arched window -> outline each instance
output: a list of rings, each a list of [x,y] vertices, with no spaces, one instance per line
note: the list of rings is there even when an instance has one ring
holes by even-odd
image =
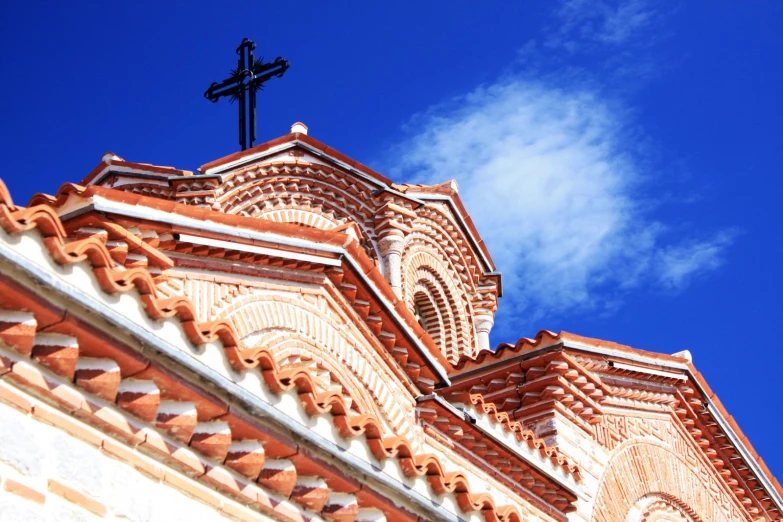
[[[413,305],[415,317],[420,325],[432,338],[436,345],[442,348],[443,336],[443,319],[430,290],[423,284],[418,286],[417,291],[414,295],[414,300]]]

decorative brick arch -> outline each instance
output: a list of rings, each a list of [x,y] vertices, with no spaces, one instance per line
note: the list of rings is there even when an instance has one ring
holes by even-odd
[[[699,519],[693,517],[687,513],[688,509],[684,507],[675,499],[668,498],[661,495],[649,495],[639,500],[629,513],[625,522],[704,522]]]
[[[454,308],[452,304],[454,300],[444,287],[443,281],[427,267],[419,267],[410,279],[416,281],[416,285],[409,301],[418,311],[422,316],[425,329],[449,360],[455,357],[455,348],[458,344],[457,319]]]
[[[634,522],[664,520],[660,518],[640,518],[645,515],[641,508],[645,499],[656,498],[666,502],[689,520],[696,522],[735,522],[748,519],[731,506],[731,498],[720,491],[719,477],[700,462],[689,462],[660,442],[633,440],[620,445],[614,453],[601,479],[591,518],[592,522],[616,522],[621,521]],[[679,518],[672,521],[679,522]]]
[[[465,290],[470,293],[475,291],[482,271],[480,261],[476,258],[466,240],[459,230],[459,226],[444,211],[440,206],[432,205],[426,205],[417,210],[417,217],[413,222],[413,231],[419,233],[423,236],[430,239],[445,255],[447,259],[451,259],[450,268],[455,272],[456,276],[465,286]]]
[[[336,225],[352,222],[356,223],[361,231],[367,253],[377,260],[377,235],[375,230],[374,217],[379,203],[373,199],[372,188],[358,183],[346,174],[330,167],[314,164],[305,166],[293,163],[254,167],[232,174],[224,183],[217,197],[218,203],[225,213],[264,218],[268,212],[283,209],[289,210],[298,209],[321,216],[317,223],[322,224],[332,223]]]
[[[318,341],[291,330],[276,328],[253,333],[241,340],[250,348],[267,349],[272,353],[279,368],[284,369],[288,366],[309,369],[315,383],[320,386],[320,392],[332,390],[336,387],[340,387],[340,393],[353,410],[361,414],[371,413],[378,418],[382,418],[377,404],[363,392],[364,387],[355,374],[324,346],[318,346]]]
[[[270,208],[266,210],[262,210],[257,213],[251,214],[255,217],[275,222],[286,223],[292,223],[319,229],[324,230],[335,228],[341,224],[340,221],[329,215],[313,210],[305,210],[301,208]]]
[[[272,340],[273,345],[264,344],[264,339],[277,338],[299,339],[299,349],[306,350],[308,359],[320,361],[324,368],[337,378],[342,375],[345,380],[340,383],[352,398],[364,395],[373,399],[363,403],[373,409],[394,435],[415,436],[413,417],[413,401],[402,385],[396,379],[391,378],[371,348],[358,341],[347,324],[340,324],[324,310],[312,304],[277,294],[255,294],[241,297],[223,310],[217,317],[226,318],[234,325],[240,338],[250,340],[252,346],[284,350],[291,347]],[[348,378],[345,371],[350,371],[352,377]]]
[[[449,271],[446,263],[434,255],[431,249],[414,244],[406,248],[403,255],[402,280],[404,292],[403,297],[410,310],[415,312],[417,306],[428,314],[424,319],[427,325],[428,332],[444,354],[450,361],[455,362],[464,354],[470,354],[474,351],[475,341],[472,334],[470,306],[464,297],[464,291]]]
[[[426,281],[421,280],[417,283],[413,297],[414,314],[422,327],[427,331],[437,346],[445,353],[445,347],[446,337],[445,333],[446,327],[444,316],[438,303],[443,301],[441,294],[440,289],[426,283]],[[447,317],[446,322],[451,318]]]

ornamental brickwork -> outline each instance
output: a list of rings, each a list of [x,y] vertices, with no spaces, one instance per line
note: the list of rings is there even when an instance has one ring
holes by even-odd
[[[685,355],[661,355],[571,334],[549,332],[492,350],[488,341],[503,284],[451,181],[433,186],[399,185],[299,131],[208,164],[195,172],[128,162],[109,152],[81,185],[65,184],[55,196],[36,195],[27,207],[16,205],[0,183],[0,473],[0,519],[156,519],[327,521],[734,521],[781,520],[781,488]]]

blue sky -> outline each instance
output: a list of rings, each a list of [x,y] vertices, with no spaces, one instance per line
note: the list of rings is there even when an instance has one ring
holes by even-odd
[[[783,456],[778,449],[783,422],[776,379],[783,360],[775,335],[781,324],[782,137],[781,68],[783,2],[655,2],[651,0],[486,2],[434,1],[423,2],[236,3],[232,4],[141,2],[49,5],[36,1],[5,3],[0,10],[0,46],[4,75],[0,90],[0,108],[5,180],[18,202],[38,191],[53,193],[62,182],[81,180],[109,149],[129,160],[191,169],[236,150],[235,107],[206,102],[202,92],[234,66],[234,49],[245,35],[256,41],[263,57],[285,56],[293,65],[284,78],[273,80],[259,97],[259,141],[282,135],[295,120],[307,123],[312,136],[400,181],[434,182],[456,177],[463,198],[505,276],[506,290],[493,334],[494,343],[534,335],[538,329],[564,330],[667,353],[690,349],[697,366],[776,475],[783,479]]]

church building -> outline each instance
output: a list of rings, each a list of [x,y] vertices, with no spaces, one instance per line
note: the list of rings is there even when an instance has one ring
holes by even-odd
[[[660,354],[564,332],[541,331],[534,337],[494,347],[489,340],[504,282],[451,181],[433,186],[398,184],[308,135],[306,126],[297,122],[285,136],[215,160],[194,172],[130,161],[108,152],[78,184],[66,183],[53,195],[37,195],[24,207],[0,183],[0,521],[64,520],[171,521],[490,522],[750,522],[783,520],[783,490],[691,361],[690,353]]]

